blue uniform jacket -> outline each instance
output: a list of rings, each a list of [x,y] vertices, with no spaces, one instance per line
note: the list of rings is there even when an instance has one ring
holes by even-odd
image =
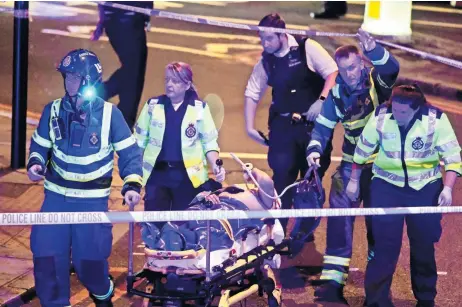
[[[119,173],[124,182],[122,194],[129,190],[140,191],[142,174],[142,153],[135,140],[119,109],[114,105],[99,98],[92,102],[91,107],[84,120],[76,114],[68,100],[66,97],[56,100],[45,106],[38,126],[32,137],[27,168],[39,163],[46,170],[44,183],[45,191],[60,194],[71,199],[87,201],[91,199],[100,200],[109,198],[114,162],[114,150],[119,156],[118,163]],[[54,129],[58,123],[61,136]]]
[[[312,133],[312,137],[307,149],[307,156],[312,152],[317,152],[322,153],[333,133],[333,130],[338,122],[341,122],[345,130],[344,141],[342,149],[343,155],[342,160],[348,162],[352,162],[355,148],[360,135],[366,124],[369,118],[377,107],[388,100],[391,94],[391,90],[398,76],[399,70],[399,63],[387,50],[377,43],[376,48],[364,54],[371,62],[374,67],[363,69],[362,74],[363,89],[352,91],[339,75],[337,76],[336,83],[330,91],[328,96],[323,104],[322,110],[316,120],[315,127]]]

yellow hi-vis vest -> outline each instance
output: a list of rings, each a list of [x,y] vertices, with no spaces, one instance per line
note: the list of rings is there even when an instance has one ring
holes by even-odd
[[[208,179],[208,175],[206,153],[210,151],[215,151],[219,152],[219,147],[217,142],[218,134],[208,105],[201,101],[197,100],[193,102],[183,101],[188,104],[186,112],[181,125],[181,137],[183,161],[188,175],[194,187],[198,187]],[[163,96],[149,99],[143,108],[136,125],[134,135],[137,140],[138,146],[144,149],[143,160],[143,186],[145,185],[154,167],[161,150],[165,131],[165,110],[163,104],[158,103]]]
[[[405,187],[406,180],[411,188],[419,190],[432,181],[442,177],[440,169],[440,160],[444,161],[445,171],[454,171],[460,176],[462,172],[462,166],[460,153],[461,149],[451,125],[446,115],[431,105],[421,106],[416,116],[418,116],[413,125],[402,140],[399,128],[392,115],[391,107],[384,105],[376,110],[375,116],[371,117],[361,135],[354,154],[354,163],[364,164],[372,152],[379,146],[379,152],[374,162],[373,169],[374,176],[400,187]]]

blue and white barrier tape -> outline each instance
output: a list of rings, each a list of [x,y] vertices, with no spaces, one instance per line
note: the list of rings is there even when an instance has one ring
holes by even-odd
[[[238,210],[234,211],[224,210],[198,211],[170,211],[106,212],[56,212],[44,213],[40,212],[12,213],[0,213],[0,226],[31,225],[85,224],[106,223],[119,223],[171,221],[209,220],[232,219],[257,219],[266,218],[317,217],[350,216],[389,215],[418,214],[462,213],[462,206],[450,206],[448,207],[412,207],[378,208],[324,209],[291,209],[259,211],[244,211]]]
[[[309,30],[282,29],[278,28],[261,27],[253,25],[219,21],[211,19],[201,18],[191,15],[176,13],[153,9],[146,9],[105,1],[94,1],[97,3],[102,5],[134,12],[142,13],[142,14],[184,21],[194,23],[211,25],[229,28],[258,31],[267,31],[279,33],[285,33],[298,35],[313,36],[340,37],[356,37],[356,34],[352,34],[332,32],[328,32]],[[421,57],[424,59],[433,60],[462,70],[462,62],[448,58],[421,51],[381,40],[376,40],[381,44],[408,52]]]
[[[0,12],[12,13],[16,18],[28,18],[29,16],[29,10],[16,10],[13,8],[4,7],[0,7]]]

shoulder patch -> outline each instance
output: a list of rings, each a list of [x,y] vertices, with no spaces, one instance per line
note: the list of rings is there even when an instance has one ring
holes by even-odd
[[[436,111],[436,118],[439,119],[440,119],[443,113],[443,111],[439,108],[428,103],[424,106],[428,108],[428,111],[432,110]]]

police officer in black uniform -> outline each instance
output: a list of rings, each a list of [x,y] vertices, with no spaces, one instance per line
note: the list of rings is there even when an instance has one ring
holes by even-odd
[[[102,98],[107,100],[119,94],[119,102],[118,107],[122,112],[126,121],[130,128],[134,126],[141,97],[143,91],[147,57],[147,51],[145,27],[150,20],[150,16],[109,6],[99,5],[99,21],[95,30],[92,35],[91,40],[98,40],[104,29],[114,50],[118,56],[121,63],[121,67],[113,73],[109,79],[104,82],[103,89]],[[115,4],[120,4],[149,9],[153,9],[153,1],[111,1]]]
[[[323,102],[329,91],[334,84],[338,71],[336,63],[323,47],[313,40],[294,36],[287,34],[264,31],[259,33],[264,51],[261,59],[255,66],[248,82],[245,93],[245,111],[246,129],[249,136],[256,141],[269,147],[268,162],[273,171],[273,178],[277,192],[281,193],[285,187],[293,183],[299,175],[304,176],[308,168],[305,156],[305,150],[310,140],[310,134],[316,118],[321,110]],[[268,124],[270,132],[268,140],[262,133],[255,129],[254,122],[257,107],[268,85],[272,87],[272,103],[270,108]],[[285,29],[285,21],[277,14],[271,14],[266,16],[260,21],[259,26]],[[331,141],[321,160],[321,167],[318,171],[322,177],[330,164]],[[292,191],[288,191],[282,198],[282,208],[286,209],[291,208],[293,199]],[[282,219],[283,228],[287,225],[287,219]]]

